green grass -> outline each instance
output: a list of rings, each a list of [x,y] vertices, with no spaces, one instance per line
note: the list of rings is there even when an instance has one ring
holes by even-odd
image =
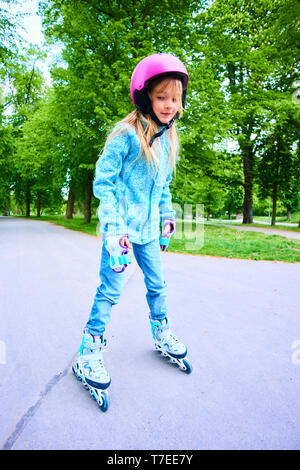
[[[268,235],[258,232],[234,230],[231,228],[209,225],[204,225],[204,246],[200,249],[195,248],[187,248],[187,243],[192,244],[192,240],[184,238],[177,240],[174,236],[169,246],[169,251],[196,254],[235,258],[258,260],[267,260],[291,262],[300,262],[300,241],[287,239],[278,235]],[[192,229],[195,230],[194,223]]]
[[[277,216],[276,218],[276,222],[285,223],[293,223],[298,224],[300,219],[300,212],[295,212],[291,214],[291,219],[289,220],[288,221],[286,216]],[[269,223],[271,219],[267,216],[254,216],[253,218],[258,221]]]
[[[262,216],[254,216],[253,218],[255,222],[251,224],[243,224],[240,222],[235,221],[235,219],[229,220],[224,222],[223,218],[222,220],[215,219],[207,221],[204,223],[213,225],[217,224],[236,225],[243,227],[256,227],[274,229],[278,230],[300,232],[300,227],[298,227],[300,213],[295,213],[291,220],[287,222],[286,217],[278,217],[276,220],[277,223],[285,223],[288,225],[279,225],[271,226],[269,217]],[[297,224],[297,226],[290,226],[291,223]]]
[[[72,230],[79,231],[92,235],[97,235],[97,228],[99,221],[97,217],[93,217],[90,224],[85,224],[83,220],[83,216],[73,216],[73,219],[66,219],[64,215],[48,215],[39,217],[35,216],[31,216],[29,219],[42,221],[46,221],[54,223],[65,227]]]
[[[266,228],[279,230],[286,231],[290,231],[299,232],[300,234],[300,228],[298,227],[289,226],[279,225],[271,226],[270,224],[256,223],[255,222],[251,224],[244,224],[232,222],[228,222],[229,225],[238,225],[244,227],[251,227]]]
[[[178,229],[171,240],[169,247],[169,252],[187,253],[199,255],[206,255],[233,258],[237,258],[257,260],[266,260],[292,262],[300,262],[300,240],[287,239],[278,235],[268,235],[260,232],[235,230],[231,228],[220,226],[207,225],[205,224],[203,228],[204,232],[204,243],[203,247],[197,247],[197,238],[192,239],[186,238],[183,233],[180,239],[177,238],[180,233]],[[62,216],[43,216],[41,217],[31,217],[31,219],[49,221],[64,226],[69,229],[82,231],[91,235],[96,235],[98,223],[98,219],[95,216],[90,224],[84,224],[82,217],[74,217],[74,219],[67,220]],[[185,233],[188,228],[193,232],[195,229],[195,224],[188,223],[184,225]]]

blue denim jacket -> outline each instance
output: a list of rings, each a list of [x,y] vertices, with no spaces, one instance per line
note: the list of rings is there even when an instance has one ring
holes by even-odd
[[[120,235],[128,234],[129,241],[139,244],[145,244],[160,236],[160,223],[168,219],[175,219],[175,212],[172,208],[172,202],[169,186],[172,179],[172,170],[169,158],[169,151],[170,143],[168,130],[155,140],[157,141],[153,148],[158,149],[159,163],[156,174],[154,168],[148,165],[144,153],[139,157],[141,146],[135,128],[124,124],[118,124],[113,131],[118,130],[118,135],[108,139],[104,150],[97,163],[94,184],[94,194],[100,201],[98,212],[101,228],[101,234],[104,239],[111,235]]]

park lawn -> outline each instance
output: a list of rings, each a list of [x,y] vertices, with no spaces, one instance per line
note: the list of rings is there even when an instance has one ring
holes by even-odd
[[[296,212],[293,212],[291,215],[290,221],[289,219],[288,221],[286,216],[277,216],[276,218],[276,222],[285,223],[290,224],[288,223],[293,223],[298,224],[300,219],[300,211]],[[266,224],[270,224],[270,217],[266,216],[254,216],[254,219],[260,222],[265,222]]]
[[[244,224],[233,222],[228,222],[228,225],[236,225],[246,227],[255,227],[273,229],[285,231],[290,231],[299,232],[300,234],[300,227],[296,226],[280,225],[271,226],[270,224],[256,223],[255,222],[251,224]]]
[[[218,226],[204,225],[203,248],[197,248],[197,237],[194,237],[194,248],[193,245],[193,239],[182,238],[177,240],[174,235],[169,246],[169,251],[175,252],[214,256],[258,260],[267,260],[291,262],[300,262],[300,241],[285,238],[278,235],[268,235],[261,232],[233,230],[232,228],[222,227]],[[192,229],[194,231],[194,223]]]
[[[220,226],[205,225],[200,227],[203,232],[195,232],[195,223],[185,223],[182,234],[178,229],[171,239],[168,252],[187,253],[197,255],[206,255],[233,258],[237,258],[257,260],[266,260],[292,262],[300,262],[300,241],[292,239],[288,239],[277,235],[269,235],[259,232],[234,230],[231,228]],[[90,224],[85,224],[82,217],[78,217],[68,220],[62,215],[30,217],[32,219],[52,222],[70,229],[96,236],[99,229],[99,223],[97,218],[93,217]],[[192,238],[184,236],[187,231],[197,235]],[[203,245],[201,248],[201,233],[203,234]]]
[[[83,216],[74,216],[73,219],[66,219],[64,215],[47,215],[39,217],[33,216],[28,217],[34,220],[51,222],[65,227],[72,230],[79,231],[92,235],[97,236],[97,229],[99,221],[97,217],[92,217],[91,223],[89,224],[84,223]]]

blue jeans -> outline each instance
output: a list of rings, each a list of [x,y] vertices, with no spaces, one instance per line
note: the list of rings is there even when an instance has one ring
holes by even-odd
[[[166,316],[167,311],[166,304],[166,291],[167,285],[164,279],[163,274],[159,238],[143,245],[132,243],[133,250],[136,260],[144,275],[144,280],[147,290],[146,298],[150,311],[151,318],[157,320],[163,320]],[[124,285],[125,273],[126,269],[123,273],[115,273],[111,268],[109,264],[109,254],[103,244],[102,249],[100,272],[101,284],[98,288],[95,296],[89,319],[86,326],[90,334],[99,335],[103,334],[106,326],[110,320],[112,306],[118,303]]]

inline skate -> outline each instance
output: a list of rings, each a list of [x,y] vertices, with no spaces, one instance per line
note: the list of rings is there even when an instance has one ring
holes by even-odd
[[[94,336],[90,334],[85,330],[84,331],[82,341],[77,358],[72,367],[72,369],[76,377],[81,381],[83,385],[90,393],[95,400],[102,411],[107,411],[109,404],[109,398],[107,390],[111,382],[110,376],[109,375],[105,368],[103,358],[103,350],[106,349],[106,340],[101,336]]]
[[[192,367],[190,363],[185,358],[187,354],[187,349],[185,345],[174,335],[170,328],[169,324],[169,320],[166,318],[162,321],[150,319],[152,334],[155,344],[155,349],[158,351],[164,356],[169,358],[171,363],[177,364],[180,368],[182,370],[188,374],[192,373]]]

